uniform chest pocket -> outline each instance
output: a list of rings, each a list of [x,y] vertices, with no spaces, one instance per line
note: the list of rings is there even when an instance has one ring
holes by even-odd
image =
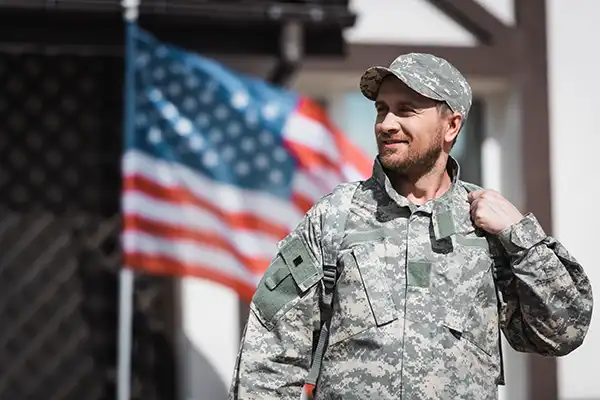
[[[482,285],[488,284],[487,276],[491,276],[492,259],[489,252],[488,241],[483,237],[467,237],[456,235],[455,240],[455,250],[453,254],[448,256],[445,262],[436,263],[432,276],[431,290],[433,299],[442,323],[447,327],[462,333],[471,310],[474,306],[475,297]]]
[[[331,324],[330,346],[343,341],[368,329],[385,325],[398,318],[398,312],[389,286],[386,277],[385,270],[387,266],[386,258],[387,252],[386,245],[383,241],[363,243],[343,252],[342,259],[342,273],[339,277],[334,298],[334,312]]]

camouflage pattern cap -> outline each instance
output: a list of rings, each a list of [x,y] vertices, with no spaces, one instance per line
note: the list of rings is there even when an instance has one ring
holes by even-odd
[[[360,82],[361,92],[370,100],[376,100],[381,82],[387,75],[394,75],[416,92],[428,98],[439,101],[445,101],[454,112],[459,112],[466,121],[472,102],[472,94],[470,86],[463,75],[451,64],[446,60],[430,54],[416,53],[410,53],[398,56],[388,68],[379,66],[369,68],[362,76]]]

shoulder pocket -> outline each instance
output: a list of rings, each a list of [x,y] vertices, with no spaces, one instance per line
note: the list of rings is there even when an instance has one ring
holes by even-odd
[[[294,237],[280,246],[280,254],[283,260],[288,267],[288,271],[292,274],[294,280],[298,286],[302,291],[306,291],[321,279],[323,275],[322,269],[317,265],[317,261],[315,257],[307,247],[304,242],[300,237]]]
[[[321,279],[322,271],[318,266],[314,257],[299,238],[294,238],[281,247],[280,251],[274,259],[260,281],[252,301],[251,307],[268,330],[272,329],[283,315],[297,304],[305,293]]]

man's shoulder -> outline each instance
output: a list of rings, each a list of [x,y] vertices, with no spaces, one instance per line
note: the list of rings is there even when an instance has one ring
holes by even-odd
[[[365,181],[354,181],[350,182],[339,183],[334,189],[322,197],[314,204],[309,213],[315,215],[322,215],[336,210],[340,208],[344,202],[349,200],[351,201],[356,191]]]

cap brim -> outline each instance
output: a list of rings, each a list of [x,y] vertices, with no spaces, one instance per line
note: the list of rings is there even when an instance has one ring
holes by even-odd
[[[430,89],[422,85],[417,78],[412,77],[408,74],[404,74],[398,71],[394,71],[387,67],[375,66],[366,70],[361,77],[360,82],[360,89],[363,95],[370,100],[375,101],[377,97],[383,79],[388,76],[393,75],[415,92],[425,97],[435,100],[444,101],[443,97],[434,92]]]
[[[370,100],[375,101],[382,81],[386,77],[390,75],[395,75],[391,69],[384,67],[376,66],[368,69],[364,72],[360,79],[360,89],[363,95]]]

